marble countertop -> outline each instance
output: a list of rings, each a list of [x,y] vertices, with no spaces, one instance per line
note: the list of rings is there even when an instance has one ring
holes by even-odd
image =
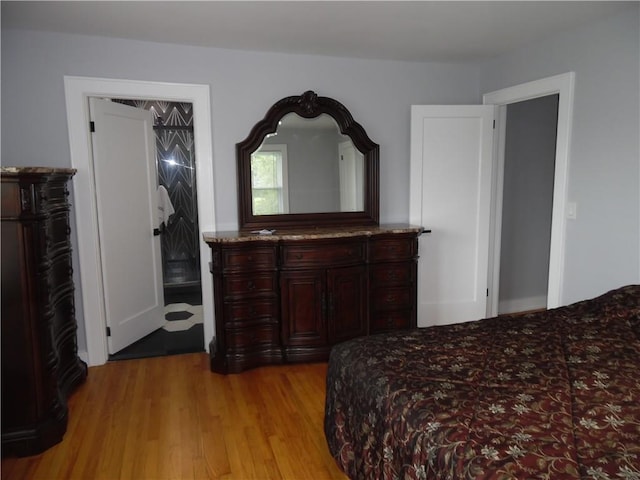
[[[270,241],[316,239],[329,238],[342,238],[360,236],[371,236],[383,234],[414,233],[420,234],[427,231],[422,227],[406,224],[385,224],[387,225],[368,226],[327,227],[319,228],[302,228],[296,229],[290,228],[278,230],[274,230],[271,234],[261,234],[256,231],[252,232],[227,231],[215,232],[203,232],[203,239],[208,243],[232,243],[248,241]]]
[[[69,174],[74,175],[77,171],[77,170],[73,168],[41,167],[39,166],[0,166],[0,174]]]

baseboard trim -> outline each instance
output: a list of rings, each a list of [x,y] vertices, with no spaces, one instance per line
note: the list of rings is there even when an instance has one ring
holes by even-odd
[[[523,312],[532,310],[543,309],[547,307],[547,299],[546,295],[515,299],[507,299],[499,301],[498,310],[498,314],[506,314]]]
[[[89,359],[88,352],[85,350],[78,350],[78,352],[77,353],[79,358],[83,361],[88,364],[89,363]]]

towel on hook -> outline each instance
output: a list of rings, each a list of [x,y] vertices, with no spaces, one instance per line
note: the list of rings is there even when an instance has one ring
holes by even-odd
[[[157,188],[158,206],[158,226],[161,227],[163,223],[167,226],[169,222],[170,218],[175,212],[174,208],[171,202],[167,189],[162,185]]]

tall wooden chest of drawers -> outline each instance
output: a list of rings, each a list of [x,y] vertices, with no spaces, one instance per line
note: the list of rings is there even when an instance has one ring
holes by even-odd
[[[4,167],[0,170],[1,180],[1,255],[2,287],[1,307],[2,341],[2,454],[32,455],[36,454],[59,442],[66,431],[68,411],[67,398],[73,388],[85,380],[87,371],[86,365],[78,358],[70,239],[69,208],[67,184],[75,170],[32,167]]]

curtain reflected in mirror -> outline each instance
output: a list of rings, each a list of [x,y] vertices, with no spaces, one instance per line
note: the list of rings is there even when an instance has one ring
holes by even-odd
[[[364,210],[364,156],[354,145],[350,137],[342,134],[336,122],[330,115],[322,114],[313,118],[304,118],[294,113],[289,113],[280,120],[276,132],[267,135],[262,144],[251,156],[251,194],[253,215],[294,214],[333,212],[359,212]]]

